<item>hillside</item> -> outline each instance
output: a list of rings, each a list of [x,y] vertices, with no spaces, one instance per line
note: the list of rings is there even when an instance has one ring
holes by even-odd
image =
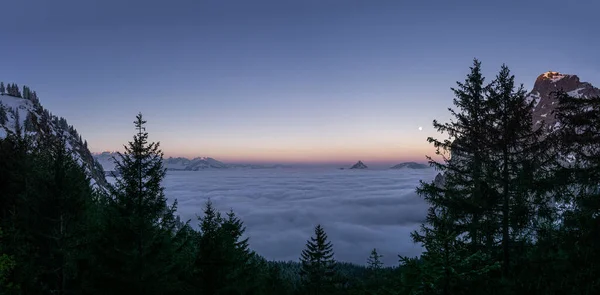
[[[65,139],[67,149],[90,177],[94,188],[104,189],[107,183],[104,175],[102,166],[96,162],[88,148],[87,143],[71,124],[70,126],[66,119],[55,115],[41,105],[36,92],[30,90],[26,85],[20,90],[16,84],[9,84],[5,87],[3,82],[0,86],[0,138],[4,138],[9,134],[21,136],[30,136],[35,141],[47,136]]]

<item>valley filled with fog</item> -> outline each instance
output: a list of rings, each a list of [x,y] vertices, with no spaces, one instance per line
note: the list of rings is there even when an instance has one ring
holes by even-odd
[[[372,248],[377,248],[387,266],[398,265],[398,254],[414,256],[421,252],[421,247],[410,240],[409,233],[417,228],[424,219],[427,207],[423,200],[416,195],[415,188],[420,180],[431,181],[437,172],[433,169],[366,170],[341,170],[321,168],[287,169],[237,169],[193,171],[168,171],[163,184],[168,201],[179,200],[178,212],[184,221],[190,219],[193,226],[197,228],[196,214],[201,214],[206,201],[210,198],[218,209],[223,212],[233,209],[246,225],[251,248],[268,259],[297,261],[306,241],[313,234],[314,226],[320,223],[325,229],[334,247],[336,260],[364,264]]]

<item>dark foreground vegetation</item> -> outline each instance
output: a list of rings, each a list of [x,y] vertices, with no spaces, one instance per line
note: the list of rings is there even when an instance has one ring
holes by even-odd
[[[524,89],[514,86],[514,78],[505,66],[489,84],[485,82],[476,60],[467,78],[454,89],[456,109],[450,110],[454,118],[448,123],[433,123],[447,139],[429,139],[445,160],[430,163],[444,173],[445,183],[421,183],[416,191],[431,205],[424,225],[410,237],[425,248],[419,258],[399,257],[399,265],[383,267],[376,250],[365,254],[366,267],[337,262],[334,258],[334,245],[329,241],[323,227],[316,225],[314,235],[308,239],[299,263],[267,261],[250,250],[250,240],[245,236],[243,222],[232,212],[217,212],[209,200],[197,220],[181,222],[175,214],[177,203],[169,206],[161,185],[165,172],[158,143],[149,143],[141,114],[135,120],[136,134],[117,161],[117,183],[105,190],[92,189],[89,178],[66,148],[64,141],[57,137],[35,138],[12,134],[0,142],[0,294],[382,294],[598,294],[600,287],[600,104],[600,98],[573,98],[560,91],[555,93],[559,103],[557,115],[560,124],[549,132],[547,126],[533,126],[531,120],[534,103],[527,101]]]

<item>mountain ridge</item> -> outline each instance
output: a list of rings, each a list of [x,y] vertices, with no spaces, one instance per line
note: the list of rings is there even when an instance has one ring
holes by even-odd
[[[102,190],[106,189],[108,184],[105,178],[102,166],[96,162],[87,146],[87,143],[76,130],[74,126],[68,124],[68,122],[65,118],[56,116],[42,106],[36,92],[23,85],[22,93],[16,84],[9,84],[5,89],[3,81],[0,85],[0,138],[6,138],[9,134],[22,137],[27,136],[31,137],[34,142],[46,136],[65,140],[67,150],[90,178],[92,187]]]
[[[196,157],[191,159],[184,157],[169,157],[163,159],[164,167],[169,171],[196,171],[214,169],[268,169],[283,168],[288,167],[283,165],[266,165],[225,163],[210,157]],[[93,157],[102,165],[106,174],[109,175],[116,170],[112,157],[118,158],[117,152],[103,152],[101,153],[92,153]]]

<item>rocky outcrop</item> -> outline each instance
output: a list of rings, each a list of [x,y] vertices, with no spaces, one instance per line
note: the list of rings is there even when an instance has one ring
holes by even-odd
[[[357,163],[353,165],[350,169],[365,169],[369,168],[361,161],[358,161]]]
[[[540,75],[536,80],[533,89],[528,95],[528,99],[536,101],[532,116],[534,126],[540,126],[543,121],[548,128],[553,128],[557,126],[557,121],[553,112],[558,105],[558,101],[553,93],[554,92],[561,90],[574,97],[589,97],[600,96],[600,90],[587,82],[581,82],[578,76],[569,74],[562,74],[558,72],[554,72],[550,71]]]

